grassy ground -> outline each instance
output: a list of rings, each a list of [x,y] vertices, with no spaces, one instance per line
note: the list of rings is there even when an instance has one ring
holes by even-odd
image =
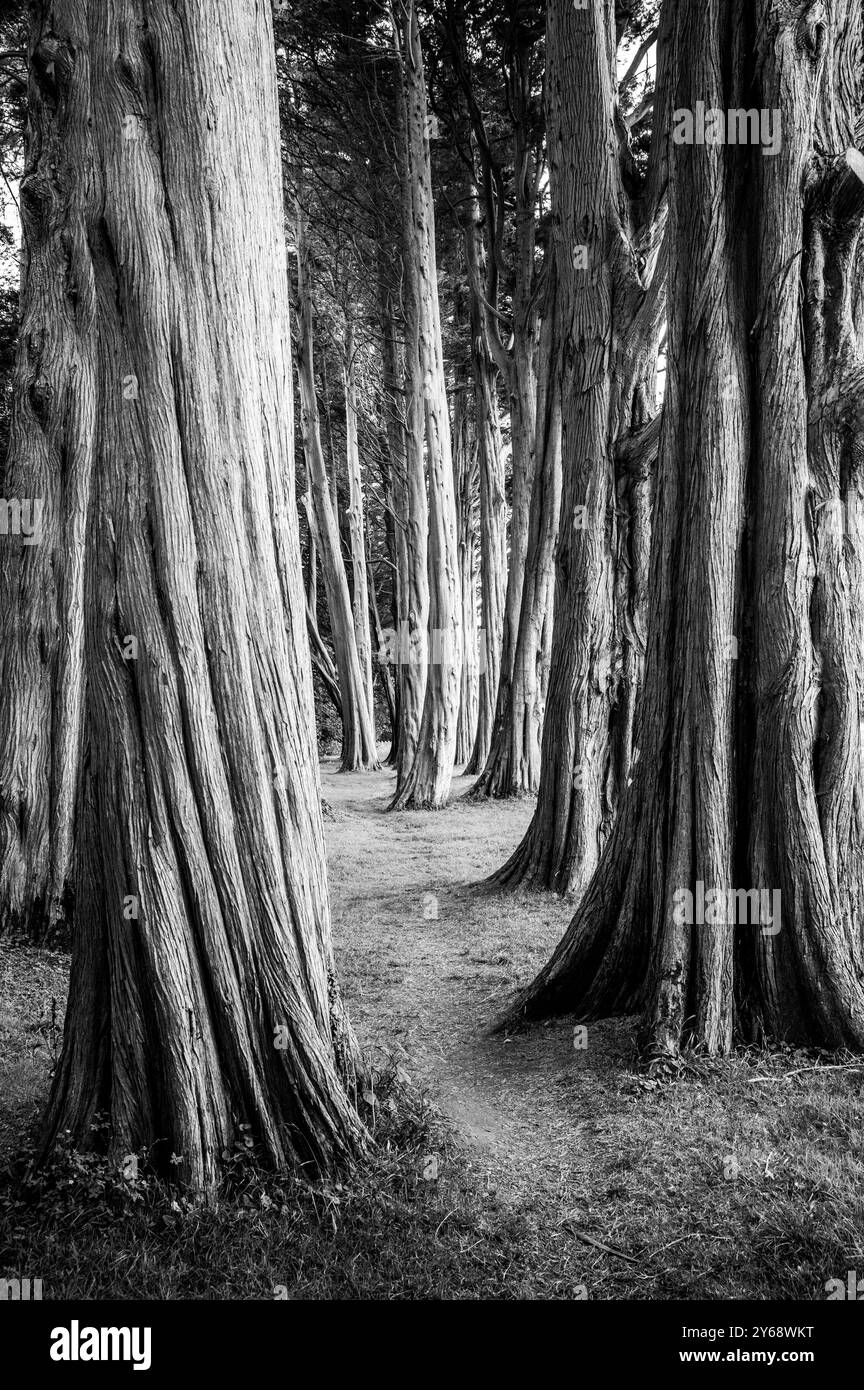
[[[265,1178],[238,1162],[230,1198],[214,1209],[190,1207],[142,1179],[125,1179],[95,1160],[65,1154],[43,1178],[0,1184],[0,1276],[42,1277],[46,1297],[267,1298],[272,1296],[406,1298],[825,1298],[825,1281],[864,1267],[864,1073],[854,1059],[785,1051],[747,1052],[721,1063],[690,1058],[677,1076],[649,1080],[636,1068],[630,1020],[588,1025],[585,1048],[574,1048],[574,1018],[562,1019],[509,1038],[485,1036],[485,1026],[546,957],[569,919],[569,907],[548,895],[484,895],[472,887],[513,848],[531,814],[529,803],[472,805],[460,799],[469,783],[456,779],[452,806],[441,814],[386,814],[391,776],[340,777],[331,760],[323,768],[337,960],[352,1019],[378,1073],[376,1107],[365,1114],[378,1142],[371,1165],[330,1188]],[[43,1097],[57,1045],[67,962],[61,955],[7,946],[0,948],[0,1155],[10,1159]]]

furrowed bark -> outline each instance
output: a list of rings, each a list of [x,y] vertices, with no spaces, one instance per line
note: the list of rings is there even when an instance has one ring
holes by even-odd
[[[22,315],[14,375],[9,452],[2,475],[3,501],[27,510],[0,535],[0,689],[16,696],[0,700],[0,932],[17,931],[38,940],[66,934],[71,915],[74,814],[81,753],[84,617],[83,605],[85,520],[94,464],[94,414],[98,369],[93,278],[86,236],[96,212],[96,191],[85,187],[92,146],[82,89],[70,82],[72,56],[49,28],[32,27],[28,93],[29,126],[20,198],[22,225]],[[75,172],[66,183],[55,176],[54,167],[61,156]]]
[[[456,513],[449,416],[446,393],[437,284],[434,206],[432,190],[424,67],[414,2],[410,0],[403,22],[393,20],[403,82],[411,195],[414,211],[407,245],[406,275],[416,286],[419,324],[419,357],[423,383],[425,431],[429,480],[428,493],[429,661],[422,719],[412,765],[391,804],[391,809],[438,809],[446,803],[452,775],[457,729],[462,660],[461,599],[459,588]]]
[[[613,75],[614,31],[607,6],[596,0],[591,8],[573,14],[550,8],[547,42],[552,86],[547,81],[550,171],[556,263],[561,292],[559,339],[562,407],[563,486],[556,558],[554,621],[536,811],[523,842],[491,882],[509,886],[529,884],[578,897],[590,879],[614,819],[620,789],[628,773],[635,695],[641,675],[644,644],[643,618],[650,525],[650,484],[635,486],[617,468],[618,441],[644,425],[662,323],[664,262],[658,252],[662,214],[650,204],[644,227],[625,212]]]
[[[43,1153],[62,1136],[85,1149],[98,1142],[93,1121],[107,1115],[107,1143],[117,1156],[146,1148],[157,1168],[197,1188],[213,1188],[244,1124],[262,1160],[278,1167],[309,1162],[324,1170],[363,1149],[364,1135],[349,1095],[356,1048],[342,1008],[333,965],[294,482],[291,358],[272,30],[269,9],[243,3],[227,9],[203,0],[153,0],[144,29],[131,2],[98,10],[81,0],[54,0],[32,8],[33,48],[51,38],[55,86],[44,119],[59,135],[34,149],[33,177],[63,187],[69,199],[63,223],[79,258],[77,278],[59,282],[90,323],[95,367],[88,416],[93,433],[83,539],[84,740],[75,876],[78,911],[63,1047],[46,1116]],[[65,404],[57,395],[47,405],[46,428],[67,439]],[[244,83],[225,82],[225,68],[253,75]]]
[[[860,14],[846,9],[847,23],[831,45],[822,7],[762,4],[759,55],[762,99],[781,112],[781,154],[759,167],[763,216],[758,245],[760,304],[764,311],[758,358],[760,451],[753,578],[756,597],[756,723],[751,848],[753,870],[781,889],[786,930],[757,944],[758,1019],[769,1032],[859,1048],[864,1044],[862,824],[861,727],[862,541],[860,521],[864,366],[852,316],[850,288],[864,213],[864,159],[856,150],[832,151],[851,127],[850,109],[828,95],[842,69],[839,58],[860,46]],[[799,301],[775,281],[791,255],[799,267],[803,250],[803,334]]]
[[[547,967],[518,999],[510,1020],[571,1007],[583,1018],[638,1007],[643,1011],[642,1044],[649,1059],[674,1056],[685,1043],[719,1054],[735,1039],[771,1036],[800,1044],[864,1048],[861,936],[862,871],[860,681],[862,541],[856,515],[860,499],[862,358],[852,283],[864,213],[864,159],[845,144],[860,112],[860,10],[841,6],[829,31],[822,4],[762,0],[756,14],[692,0],[677,9],[672,32],[679,77],[675,106],[692,110],[697,99],[722,111],[750,107],[778,113],[781,138],[775,150],[674,146],[670,187],[670,274],[669,376],[661,442],[645,689],[637,717],[638,756],[612,837],[568,931]],[[702,888],[736,895],[775,893],[769,915],[705,914],[704,925],[681,910]]]

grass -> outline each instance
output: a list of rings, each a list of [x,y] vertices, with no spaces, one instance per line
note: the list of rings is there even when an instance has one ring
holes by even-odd
[[[637,1064],[630,1018],[588,1025],[588,1049],[574,1049],[573,1019],[557,1019],[506,1039],[486,1037],[484,1026],[548,955],[570,912],[548,894],[479,895],[469,887],[509,854],[530,815],[531,805],[475,805],[458,801],[441,815],[386,816],[389,777],[340,778],[325,766],[328,841],[338,968],[355,1025],[378,1075],[376,1108],[363,1111],[377,1142],[369,1162],[327,1185],[263,1174],[246,1154],[231,1169],[221,1201],[210,1207],[192,1205],[146,1176],[146,1155],[133,1178],[92,1157],[64,1153],[40,1176],[27,1171],[25,1151],[0,1181],[0,1276],[42,1278],[45,1298],[271,1299],[278,1288],[289,1298],[448,1299],[825,1299],[825,1282],[864,1268],[864,1062],[851,1057],[782,1048],[742,1051],[722,1061],[690,1056],[668,1075],[646,1077]],[[10,1161],[44,1099],[59,1040],[68,959],[60,953],[0,944],[0,1160]]]
[[[379,1058],[378,1102],[363,1111],[377,1141],[370,1161],[329,1185],[267,1175],[242,1159],[227,1178],[222,1198],[213,1206],[195,1205],[146,1175],[146,1155],[140,1155],[140,1176],[125,1175],[101,1158],[63,1150],[46,1171],[30,1172],[25,1151],[0,1180],[0,1277],[43,1278],[44,1297],[78,1299],[482,1299],[595,1298],[810,1299],[823,1297],[825,1280],[863,1266],[862,1105],[845,1072],[819,1070],[784,1081],[784,1072],[815,1060],[781,1052],[749,1054],[711,1065],[692,1059],[697,1070],[657,1084],[635,1072],[621,1075],[620,1108],[587,1121],[582,1137],[587,1162],[556,1189],[545,1184],[516,1201],[413,1085],[394,1080],[394,1069]],[[766,1107],[755,1075],[775,1077]],[[724,1122],[731,1109],[738,1115],[733,1133]]]
[[[140,1155],[139,1175],[124,1174],[99,1157],[62,1150],[47,1169],[34,1174],[24,1153],[0,1181],[0,1277],[42,1277],[45,1297],[76,1299],[345,1299],[429,1299],[570,1296],[572,1279],[565,1258],[551,1281],[533,1214],[502,1202],[446,1123],[411,1084],[400,1082],[391,1061],[378,1059],[377,1104],[361,1104],[376,1143],[370,1161],[343,1173],[340,1180],[325,1184],[261,1173],[252,1158],[233,1167],[219,1201],[209,1206],[187,1200],[146,1175],[146,1155]]]

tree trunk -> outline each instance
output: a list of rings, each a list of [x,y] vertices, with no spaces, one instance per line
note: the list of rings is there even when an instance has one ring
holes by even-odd
[[[410,272],[416,231],[408,105],[401,82],[397,98],[399,179],[401,203],[400,245],[404,328],[401,392],[399,388],[391,274],[379,240],[379,294],[385,375],[394,402],[401,394],[402,410],[391,419],[391,456],[393,517],[396,530],[398,623],[391,654],[398,674],[397,792],[405,787],[417,753],[425,697],[429,651],[427,627],[430,601],[427,564],[429,517],[424,458],[423,382],[420,357],[420,285],[417,276]]]
[[[761,0],[756,9],[709,0],[685,0],[674,11],[674,46],[680,62],[675,107],[779,112],[780,150],[674,143],[671,158],[669,374],[660,460],[645,686],[637,717],[638,756],[612,838],[571,925],[550,963],[516,1003],[514,1017],[572,1008],[581,1019],[637,1007],[643,1010],[642,1042],[649,1058],[667,1058],[688,1043],[723,1054],[737,1036],[860,1048],[864,1045],[864,990],[862,986],[861,566],[860,497],[862,355],[849,290],[864,209],[864,159],[849,145],[861,128],[860,7],[842,4],[828,30],[821,5]]]
[[[467,223],[466,258],[474,303],[483,308],[484,346],[499,369],[508,393],[512,455],[510,541],[499,667],[492,729],[485,719],[481,729],[489,750],[484,764],[478,756],[472,759],[471,772],[482,772],[473,793],[480,794],[506,786],[497,764],[511,742],[499,732],[512,711],[511,690],[513,681],[521,682],[526,668],[516,669],[515,662],[530,525],[530,510],[536,464],[536,363],[539,329],[537,306],[537,218],[543,185],[542,126],[536,107],[536,79],[533,56],[539,37],[536,25],[522,22],[516,4],[509,9],[502,50],[506,87],[506,108],[512,127],[512,175],[505,175],[475,94],[467,46],[464,7],[449,6],[440,26],[467,108],[479,185],[483,194],[484,222],[490,250],[485,262],[473,250]],[[501,275],[512,279],[510,315],[505,332],[499,305]],[[520,689],[515,705],[521,710],[537,710],[537,700]],[[507,232],[511,223],[507,208],[511,200],[514,208],[512,242]],[[472,195],[470,218],[478,224]],[[509,198],[508,180],[512,180],[512,193]]]
[[[501,797],[529,794],[537,790],[541,769],[540,734],[543,726],[549,646],[551,642],[554,589],[553,564],[558,533],[562,479],[561,464],[561,390],[556,333],[557,278],[554,269],[554,254],[549,253],[546,302],[538,360],[538,402],[536,416],[535,468],[530,511],[530,523],[520,615],[511,679],[506,682],[495,725],[492,748],[483,775],[471,794]]]
[[[148,1150],[158,1169],[200,1188],[216,1184],[222,1155],[249,1133],[261,1158],[275,1165],[310,1161],[324,1169],[363,1145],[362,1131],[349,1097],[354,1049],[333,970],[294,481],[290,341],[272,32],[269,9],[247,3],[193,10],[184,0],[151,0],[145,30],[137,5],[121,0],[98,14],[81,0],[52,0],[31,9],[34,70],[27,198],[61,215],[68,265],[53,270],[61,323],[86,333],[92,368],[83,391],[74,332],[56,345],[79,401],[71,418],[63,393],[47,394],[41,426],[71,462],[87,433],[91,474],[83,503],[81,533],[57,535],[58,561],[78,547],[83,558],[84,758],[76,859],[78,910],[64,1041],[46,1118],[45,1148],[62,1136],[85,1148],[96,1142],[93,1121],[106,1114],[112,1153]],[[30,224],[38,253],[57,225],[53,217]],[[27,303],[38,304],[35,255],[28,278]],[[226,64],[245,81],[225,82]],[[30,698],[16,685],[13,703]]]
[[[346,418],[346,447],[349,483],[349,521],[353,579],[352,596],[355,642],[364,682],[367,706],[374,732],[375,720],[369,594],[366,563],[366,537],[364,497],[359,452],[353,326],[349,316],[346,320],[344,374],[343,378]]]
[[[403,698],[405,674],[398,661],[399,633],[402,621],[401,613],[412,611],[409,596],[410,579],[408,547],[406,534],[407,520],[403,511],[398,510],[406,495],[408,468],[407,415],[407,394],[403,386],[403,372],[405,353],[400,351],[396,319],[396,303],[397,257],[389,255],[385,244],[386,230],[382,223],[378,230],[377,253],[377,295],[382,367],[382,397],[387,439],[386,461],[382,469],[382,480],[385,490],[386,533],[393,575],[392,592],[392,651],[386,650],[383,623],[378,634],[378,660],[389,672],[391,665],[396,673],[393,693],[394,719],[388,765],[399,768],[402,762],[400,750],[406,735]],[[422,708],[422,696],[417,707]]]
[[[849,0],[840,0],[827,24],[823,7],[760,2],[759,15],[760,106],[781,112],[782,155],[758,161],[761,215],[757,237],[758,304],[764,312],[758,349],[758,470],[748,604],[755,637],[755,728],[749,850],[751,882],[775,884],[782,894],[782,932],[755,939],[756,1021],[772,1034],[860,1049],[864,1044],[862,790],[862,636],[864,629],[862,494],[864,356],[853,318],[851,289],[864,216],[864,156],[851,146],[862,143],[861,9]],[[802,283],[785,278],[789,264],[803,269]]]
[[[45,113],[66,73],[53,71],[55,39],[36,28],[37,48],[30,68],[28,94],[32,119],[43,143],[32,132],[27,145],[21,188],[22,250],[22,301],[11,410],[9,455],[2,473],[2,498],[17,509],[0,539],[0,689],[6,698],[0,701],[0,932],[22,932],[36,940],[67,932],[72,906],[71,865],[74,843],[74,812],[81,754],[84,618],[84,528],[94,465],[95,432],[93,410],[98,366],[85,249],[70,241],[67,192],[50,171],[59,158],[84,166],[90,155],[90,139],[74,103],[64,103],[51,120]],[[63,293],[66,275],[74,277],[75,296]]]
[[[462,657],[462,642],[455,495],[438,297],[434,215],[424,68],[414,0],[409,0],[404,20],[398,24],[396,36],[402,80],[410,179],[406,190],[413,207],[406,247],[406,276],[416,291],[419,326],[419,357],[423,385],[425,432],[429,478],[428,509],[429,662],[422,719],[412,765],[391,804],[391,809],[437,809],[446,804],[452,776],[458,720]]]
[[[480,519],[480,573],[483,652],[479,675],[477,733],[470,759],[464,770],[466,775],[481,773],[489,754],[500,672],[507,573],[507,529],[504,464],[498,406],[498,370],[489,350],[483,310],[477,287],[486,284],[485,251],[479,225],[480,215],[476,189],[472,186],[468,217],[463,224],[471,304],[472,373],[474,389],[474,411],[479,470]]]
[[[315,539],[317,532],[314,520],[311,498],[308,493],[303,496],[309,531],[309,571],[306,591],[307,631],[310,643],[310,654],[313,666],[341,722],[342,718],[342,706],[337,673],[334,663],[319,631],[317,613],[317,545]]]
[[[317,672],[340,720],[342,719],[342,705],[338,682],[338,674],[329,652],[320,634],[317,621],[317,616],[307,600],[306,608],[307,616],[307,631],[310,643],[310,654],[313,667]]]
[[[306,587],[306,593],[307,605],[313,612],[317,612],[318,592],[317,572],[318,566],[318,551],[311,519],[306,515],[309,522],[308,551],[308,577]]]
[[[385,638],[378,605],[374,570],[374,566],[370,558],[367,568],[371,611],[374,622],[375,639],[379,653],[385,649]],[[390,721],[391,731],[395,732],[397,725],[396,693],[388,662],[379,661],[379,669]]]
[[[475,517],[479,479],[477,443],[471,428],[471,419],[467,404],[469,388],[467,374],[459,373],[457,377],[454,407],[453,435],[455,484],[458,508],[458,539],[461,601],[461,618],[464,646],[455,760],[457,767],[466,764],[475,745],[478,715],[479,681],[479,654],[477,620]]]
[[[643,490],[632,490],[618,468],[618,442],[645,428],[647,384],[652,379],[662,321],[656,249],[661,216],[650,215],[639,244],[621,210],[626,206],[615,120],[614,27],[605,0],[593,0],[593,7],[573,13],[569,6],[550,6],[547,42],[551,80],[547,118],[556,264],[562,289],[561,332],[563,492],[556,562],[555,616],[537,807],[523,842],[494,880],[509,885],[528,884],[578,896],[590,878],[614,818],[620,784],[628,775],[630,704],[642,669],[644,576],[641,566],[651,519]],[[637,274],[638,253],[646,248],[644,280]],[[623,724],[624,734],[613,739],[613,728]]]
[[[322,355],[322,387],[321,398],[323,405],[324,431],[324,440],[327,450],[325,467],[329,481],[329,491],[330,501],[338,532],[341,537],[341,524],[337,469],[337,456],[334,444],[332,418],[331,399],[329,387],[327,355],[325,351]]]
[[[517,668],[516,655],[530,528],[530,514],[536,467],[537,356],[539,327],[535,288],[536,212],[538,177],[527,118],[528,94],[525,89],[527,50],[516,60],[511,105],[517,120],[514,131],[514,159],[516,194],[512,350],[508,353],[502,349],[496,331],[490,342],[509,389],[512,463],[509,563],[506,588],[501,655],[494,724],[489,754],[473,794],[507,796],[529,790],[518,781],[512,782],[513,765],[508,761],[512,743],[522,741],[522,728],[511,729],[509,722],[537,709],[532,690],[523,688],[523,680],[531,673],[523,666]]]
[[[342,708],[342,743],[340,772],[350,772],[378,769],[376,742],[366,683],[355,638],[354,618],[336,517],[334,513],[323,454],[315,382],[311,287],[308,278],[308,249],[305,239],[302,214],[298,209],[297,226],[298,270],[298,370],[302,431],[317,542],[320,552]]]

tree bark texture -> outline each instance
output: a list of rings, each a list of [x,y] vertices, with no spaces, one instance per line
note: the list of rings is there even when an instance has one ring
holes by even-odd
[[[272,30],[269,10],[243,2],[226,9],[206,0],[153,0],[144,28],[137,5],[57,0],[32,7],[32,126],[25,186],[34,256],[27,287],[29,334],[52,346],[38,372],[55,383],[30,429],[56,441],[57,460],[80,462],[80,424],[89,443],[79,531],[51,537],[61,566],[75,547],[81,564],[83,731],[75,878],[78,908],[64,1041],[46,1117],[45,1147],[67,1132],[82,1148],[94,1143],[93,1120],[107,1114],[111,1149],[119,1155],[147,1147],[159,1169],[197,1187],[212,1187],[244,1124],[266,1162],[311,1161],[325,1169],[364,1144],[349,1093],[355,1047],[340,1001],[333,966],[294,480],[291,359]],[[50,318],[52,338],[38,308],[43,251],[54,236],[65,258],[51,269],[63,311]],[[76,387],[76,409],[60,385],[69,372]],[[87,343],[88,373],[76,366],[79,340]]]

